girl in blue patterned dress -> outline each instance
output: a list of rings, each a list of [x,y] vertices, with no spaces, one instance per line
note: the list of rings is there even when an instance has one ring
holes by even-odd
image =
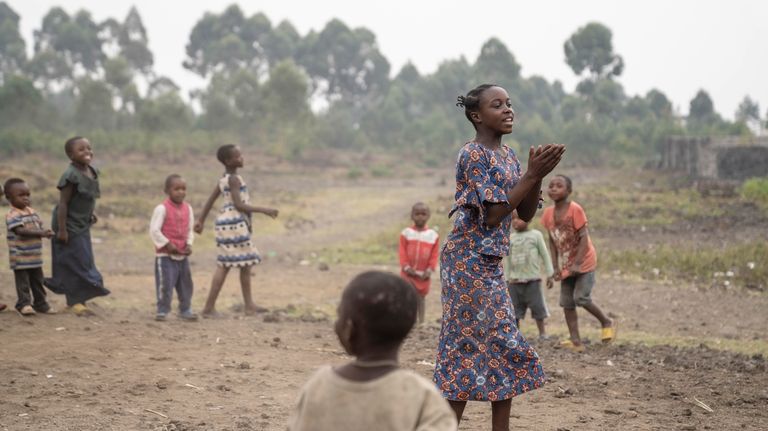
[[[217,152],[217,158],[225,167],[225,173],[205,204],[203,211],[194,228],[197,233],[202,232],[205,219],[219,195],[223,196],[224,202],[215,221],[215,233],[218,250],[217,259],[218,266],[211,284],[211,289],[202,313],[203,317],[215,317],[219,316],[215,309],[216,300],[230,269],[234,267],[240,267],[240,280],[245,306],[245,314],[251,314],[264,310],[252,301],[250,267],[262,261],[251,241],[251,213],[261,213],[275,219],[279,210],[249,205],[249,196],[245,182],[237,173],[237,169],[243,167],[243,159],[240,149],[233,145],[222,145]]]
[[[457,105],[465,109],[465,114],[476,130],[476,136],[459,151],[456,172],[457,185],[454,204],[449,216],[455,215],[454,226],[443,247],[441,255],[441,275],[443,314],[434,378],[437,385],[454,410],[460,421],[467,400],[491,401],[493,430],[508,430],[512,396],[540,387],[546,380],[537,354],[518,331],[510,297],[506,288],[502,266],[502,257],[508,255],[511,212],[516,209],[521,219],[529,221],[537,210],[542,179],[559,163],[565,149],[563,145],[551,144],[530,149],[527,172],[522,174],[518,160],[512,149],[501,143],[502,136],[513,131],[514,114],[507,91],[495,85],[484,84],[459,97]]]

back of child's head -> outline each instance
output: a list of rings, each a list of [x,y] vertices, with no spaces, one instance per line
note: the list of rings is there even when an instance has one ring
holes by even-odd
[[[2,193],[7,197],[5,198],[9,198],[8,194],[10,193],[14,185],[18,184],[22,184],[26,181],[20,178],[14,177],[12,178],[7,179],[0,189],[0,193]]]
[[[177,174],[171,174],[166,177],[164,184],[164,192],[168,192],[174,181],[183,179],[181,175]]]
[[[465,117],[473,126],[476,130],[477,126],[471,117],[471,113],[479,111],[482,93],[489,88],[499,86],[495,84],[481,84],[468,92],[467,94],[458,96],[456,106],[464,108]]]
[[[86,138],[80,136],[76,136],[66,140],[64,148],[67,156],[71,154],[74,147],[77,142]]]
[[[353,279],[345,289],[342,295],[342,305],[349,313],[349,317],[359,329],[363,331],[372,343],[382,345],[400,345],[414,325],[417,315],[417,299],[415,289],[406,281],[395,274],[378,271],[369,271],[360,274]]]
[[[233,153],[236,147],[235,145],[231,144],[224,144],[226,145],[221,145],[218,149],[216,154],[217,160],[224,164],[226,163]]]

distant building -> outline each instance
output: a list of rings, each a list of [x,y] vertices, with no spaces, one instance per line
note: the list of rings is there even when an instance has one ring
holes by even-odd
[[[707,138],[678,137],[669,137],[663,147],[660,164],[661,169],[684,173],[695,179],[704,179],[742,181],[754,177],[768,177],[768,137],[746,138],[741,137]]]

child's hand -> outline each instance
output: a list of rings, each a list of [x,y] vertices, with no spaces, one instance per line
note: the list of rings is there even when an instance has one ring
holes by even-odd
[[[430,269],[426,269],[421,275],[421,279],[423,280],[427,280],[429,279],[431,275],[431,271]]]
[[[202,221],[199,220],[195,222],[194,229],[195,233],[201,234],[203,231],[203,225]]]
[[[181,254],[177,247],[171,242],[168,242],[165,247],[169,254],[173,254],[176,255]]]
[[[98,218],[95,213],[92,213],[90,218],[91,224],[92,225],[96,224],[98,222]]]
[[[66,229],[62,229],[57,233],[56,238],[59,241],[65,244],[68,243],[68,233]]]
[[[552,278],[556,281],[561,281],[562,279],[562,275],[560,270],[557,270],[553,276]]]
[[[264,214],[274,219],[278,216],[279,211],[276,209],[266,209],[264,212]]]
[[[581,265],[574,262],[574,263],[569,266],[568,268],[568,272],[573,275],[579,274]]]
[[[527,170],[532,174],[534,178],[542,179],[554,169],[560,161],[565,150],[565,146],[561,144],[547,144],[547,145],[535,147],[530,147],[528,165]]]
[[[553,287],[554,283],[553,277],[548,277],[546,281],[546,283],[547,289],[551,289]]]
[[[192,246],[189,244],[187,244],[183,252],[184,255],[188,256],[192,254]]]
[[[46,238],[51,238],[55,235],[53,231],[51,229],[47,229],[42,232],[41,237]]]
[[[415,270],[409,266],[407,266],[403,268],[403,273],[404,271],[407,275],[415,277],[417,275]]]

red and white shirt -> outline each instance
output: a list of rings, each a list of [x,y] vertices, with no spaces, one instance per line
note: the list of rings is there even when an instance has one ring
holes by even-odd
[[[435,271],[439,255],[439,235],[435,230],[425,226],[420,229],[414,226],[403,229],[400,236],[399,251],[399,256],[401,271],[401,276],[413,284],[419,294],[425,297],[428,292],[430,285],[430,280],[419,277],[412,277],[405,273],[405,269],[409,267],[413,269],[417,274],[423,274],[425,270]]]

